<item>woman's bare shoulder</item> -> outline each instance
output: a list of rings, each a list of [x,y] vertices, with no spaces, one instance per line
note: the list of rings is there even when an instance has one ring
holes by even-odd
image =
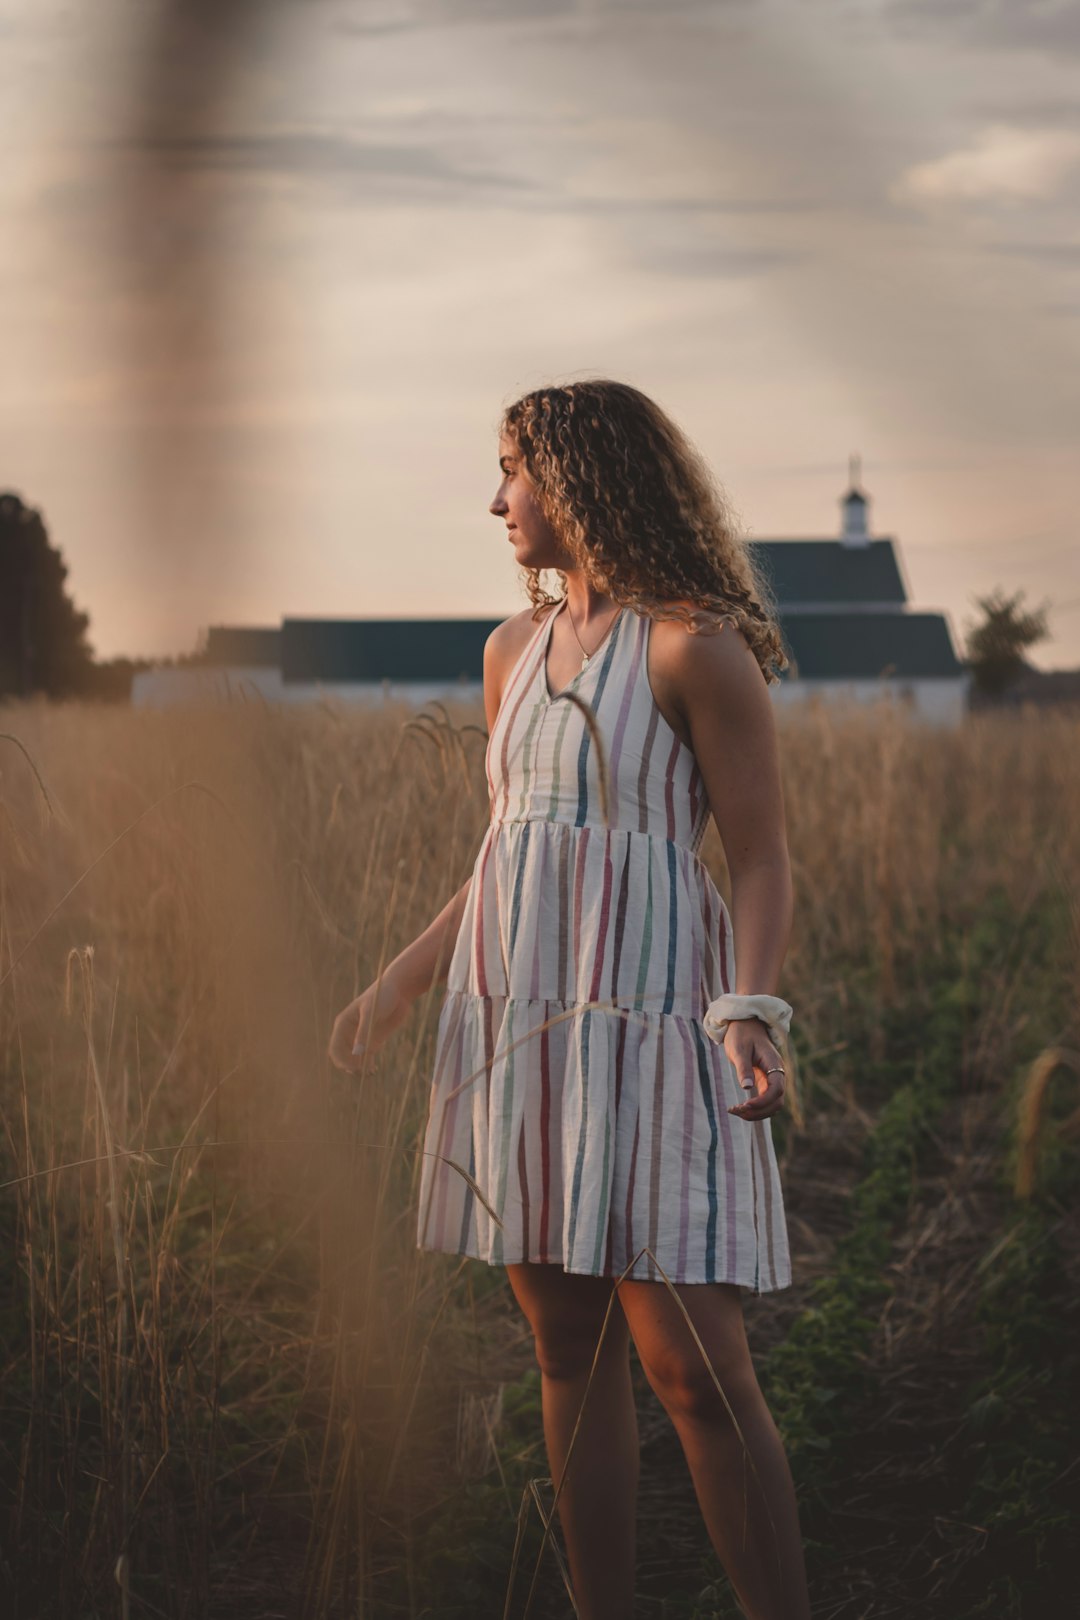
[[[706,667],[724,668],[750,654],[749,643],[733,621],[722,620],[717,626],[714,616],[689,599],[675,599],[663,604],[667,608],[688,610],[697,630],[691,631],[682,615],[666,618],[655,618],[650,639],[655,650],[654,655],[657,668],[677,677],[679,672]]]
[[[543,614],[538,615],[533,607],[529,606],[520,610],[501,622],[490,632],[485,645],[485,656],[491,658],[496,665],[512,665],[543,620]]]
[[[502,700],[502,693],[508,676],[539,626],[543,621],[543,614],[537,615],[534,608],[530,606],[517,612],[498,624],[489,634],[485,643],[483,661],[485,701],[489,728],[493,725]]]

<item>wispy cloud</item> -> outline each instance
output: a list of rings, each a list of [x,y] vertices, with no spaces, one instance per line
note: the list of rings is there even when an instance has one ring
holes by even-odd
[[[969,104],[971,114],[990,123],[1003,123],[1021,127],[1034,127],[1042,129],[1080,127],[1080,96],[1060,94],[1050,90],[1040,94],[1029,89],[982,99]]]
[[[1080,133],[1058,129],[1027,129],[1005,124],[993,124],[981,130],[970,144],[908,168],[889,191],[894,201],[927,204],[963,202],[1013,203],[1054,198],[1080,164]]]
[[[1071,0],[1038,0],[1033,4],[1018,4],[1016,0],[886,0],[883,16],[897,31],[910,37],[928,32],[950,34],[960,43],[1013,50],[1027,50],[1047,53],[1080,52],[1080,8]]]
[[[647,0],[386,0],[382,3],[368,6],[362,15],[355,4],[347,6],[335,24],[340,33],[376,37],[389,34],[482,24],[500,28],[521,24],[557,27],[569,21],[581,28],[600,27],[616,17],[654,14],[659,8],[668,13],[706,14],[752,8],[760,4],[758,0],[688,0]]]
[[[354,201],[400,203],[417,198],[414,187],[435,188],[478,207],[489,206],[547,214],[562,214],[638,223],[644,241],[672,227],[659,222],[745,215],[784,216],[817,212],[830,206],[828,196],[747,196],[607,193],[537,180],[516,171],[475,165],[465,154],[475,133],[475,120],[444,114],[423,116],[411,109],[402,120],[387,120],[365,132],[343,133],[296,129],[237,134],[141,138],[130,148],[168,169],[211,171],[222,175],[246,173],[306,182],[321,181],[345,190]],[[721,274],[725,261],[766,266],[792,260],[793,255],[751,250],[741,254],[733,251],[711,253]],[[710,252],[695,249],[683,257],[689,273],[704,273]],[[59,199],[81,207],[79,188],[72,186]],[[404,127],[412,132],[408,140],[394,139],[386,131]],[[515,121],[514,130],[519,137],[523,120]]]
[[[803,262],[810,255],[796,251],[737,249],[701,243],[682,244],[663,235],[637,238],[627,246],[627,257],[640,268],[669,275],[727,279],[755,276]]]
[[[345,179],[354,182],[369,177],[387,178],[395,182],[418,180],[455,186],[529,189],[529,181],[490,169],[472,169],[452,161],[432,143],[401,144],[306,131],[286,130],[246,135],[177,137],[140,142],[140,149],[164,163],[180,166],[255,172],[311,178]]]
[[[1010,242],[991,242],[984,245],[987,250],[1004,254],[1017,255],[1036,261],[1067,266],[1080,265],[1080,242],[1054,242],[1014,241]]]

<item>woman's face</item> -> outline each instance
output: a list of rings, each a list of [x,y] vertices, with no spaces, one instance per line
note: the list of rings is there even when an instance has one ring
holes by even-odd
[[[513,439],[503,436],[499,439],[499,461],[502,477],[495,496],[489,507],[492,514],[503,518],[507,526],[507,539],[514,547],[516,561],[522,566],[536,569],[565,567],[566,561],[561,552],[556,535],[537,502],[535,486]]]

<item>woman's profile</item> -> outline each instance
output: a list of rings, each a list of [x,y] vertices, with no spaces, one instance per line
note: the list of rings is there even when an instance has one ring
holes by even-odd
[[[504,523],[532,605],[501,623],[485,644],[486,765],[491,817],[469,879],[435,919],[335,1021],[329,1056],[351,1070],[405,1020],[411,1002],[444,975],[418,1211],[418,1245],[502,1265],[533,1333],[541,1377],[544,1432],[579,1614],[586,1620],[632,1620],[638,1453],[629,1343],[681,1439],[708,1534],[746,1614],[756,1620],[803,1620],[810,1614],[794,1489],[780,1438],[758,1386],[744,1331],[740,1289],[775,1290],[791,1283],[785,1216],[769,1122],[785,1096],[781,1040],[792,1011],[775,993],[791,930],[792,896],[776,735],[768,685],[784,662],[778,627],[704,460],[659,405],[628,384],[595,379],[533,389],[504,410],[499,433],[500,483],[489,510]],[[731,875],[730,913],[697,853],[712,815]],[[541,583],[546,570],[561,581],[555,597]]]

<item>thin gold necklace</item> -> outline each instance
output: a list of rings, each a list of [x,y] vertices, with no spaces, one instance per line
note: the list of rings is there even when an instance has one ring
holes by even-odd
[[[569,598],[565,598],[567,611],[575,638],[578,642],[583,654],[581,667],[581,671],[585,670],[589,664],[593,655],[586,652],[577,631],[570,607]],[[603,635],[600,642],[594,652],[602,645],[610,629],[611,625],[618,616],[619,609],[617,608],[616,613],[613,617]]]

